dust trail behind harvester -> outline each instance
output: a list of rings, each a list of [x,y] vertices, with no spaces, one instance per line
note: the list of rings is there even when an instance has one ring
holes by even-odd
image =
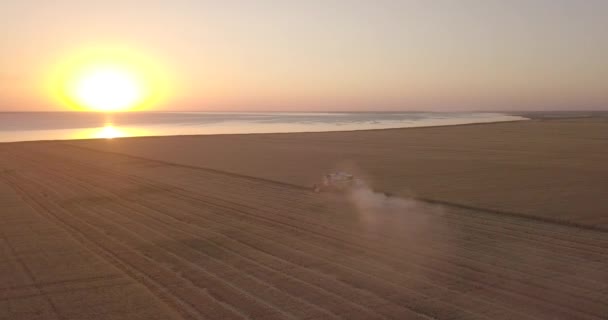
[[[366,230],[378,232],[399,234],[410,239],[424,242],[423,239],[432,237],[432,233],[440,229],[445,232],[444,224],[441,218],[443,214],[443,208],[437,205],[429,204],[415,199],[396,196],[374,191],[371,187],[364,183],[348,192],[349,199],[354,206],[359,217],[359,221],[363,224]]]

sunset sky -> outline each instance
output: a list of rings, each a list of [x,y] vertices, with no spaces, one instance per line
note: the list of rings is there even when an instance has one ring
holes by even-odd
[[[141,74],[153,84],[148,89],[164,93],[146,107],[155,110],[239,111],[272,110],[286,111],[403,110],[572,110],[608,108],[608,1],[567,1],[563,0],[537,1],[453,1],[359,0],[291,1],[117,0],[95,1],[73,0],[2,0],[0,6],[0,111],[42,111],[71,110],[49,88],[57,78],[53,75],[83,52],[129,52],[127,61],[138,61],[134,68],[147,69]]]

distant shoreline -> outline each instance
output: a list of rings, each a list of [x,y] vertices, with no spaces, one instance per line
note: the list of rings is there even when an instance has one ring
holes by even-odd
[[[531,111],[529,112],[522,112],[500,113],[505,116],[521,117],[521,119],[470,122],[401,126],[397,123],[392,126],[374,128],[364,127],[352,129],[348,128],[337,130],[309,130],[254,132],[245,132],[191,133],[132,135],[110,137],[114,139],[149,138],[170,137],[220,136],[283,134],[296,134],[369,131],[415,129],[445,127],[466,126],[492,124],[526,121],[553,121],[587,119],[608,119],[608,111]],[[330,112],[326,113],[314,112],[282,112],[278,113],[252,112],[247,113],[233,112],[193,112],[191,114],[232,115],[240,115],[245,114],[253,116],[260,115],[280,115],[284,114],[288,116],[325,115],[345,115],[354,114],[358,115],[389,114],[414,114],[418,112],[387,112]],[[109,137],[58,138],[40,139],[8,140],[3,141],[2,136],[3,131],[0,129],[0,144],[28,142],[86,141],[91,140],[105,140]],[[111,117],[113,116],[99,113],[71,112],[43,112],[49,114],[62,114],[67,113],[98,117],[105,116]],[[157,111],[147,112],[135,112],[135,114],[163,114],[184,115],[192,112],[172,112]],[[0,116],[4,114],[30,114],[39,112],[0,112]],[[95,128],[87,127],[68,129],[71,130],[90,130]],[[443,114],[440,112],[429,112],[429,114]],[[491,111],[484,114],[499,114]],[[130,113],[122,113],[121,116],[125,116]],[[6,130],[3,132],[12,132]]]
[[[141,136],[119,137],[110,139],[106,138],[71,139],[43,140],[16,141],[0,142],[0,144],[38,143],[51,142],[87,141],[110,140],[118,139],[122,140],[129,139],[144,139],[167,138],[192,137],[212,137],[235,136],[253,136],[276,135],[288,135],[311,134],[351,133],[362,132],[388,131],[397,130],[426,129],[431,129],[445,127],[452,127],[489,125],[527,121],[550,121],[550,119],[534,120],[536,119],[524,119],[520,120],[515,120],[488,122],[467,123],[446,125],[410,127],[381,128],[377,129],[366,129],[331,131],[319,131],[297,132],[276,132],[254,133],[229,133],[207,134],[195,134],[173,135],[159,135]]]
[[[357,131],[436,127],[495,123],[530,120],[524,116],[494,113],[403,113],[369,113],[213,113],[147,113],[107,115],[99,114],[72,114],[56,113],[38,117],[34,114],[15,114],[2,118],[0,113],[0,126],[5,130],[0,130],[0,143],[35,141],[61,141],[117,138],[217,135],[236,135],[328,132],[348,132]]]

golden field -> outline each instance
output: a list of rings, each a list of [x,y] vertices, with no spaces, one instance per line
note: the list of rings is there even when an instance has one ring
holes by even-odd
[[[564,119],[428,128],[325,133],[163,137],[99,140],[0,144],[0,319],[603,319],[608,313],[608,205],[604,199],[608,188],[608,122],[602,119]],[[310,188],[325,172],[345,169],[364,179],[371,188],[346,194],[314,193]]]

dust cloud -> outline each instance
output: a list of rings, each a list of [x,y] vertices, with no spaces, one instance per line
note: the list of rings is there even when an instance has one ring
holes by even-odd
[[[377,231],[388,232],[397,232],[403,236],[407,235],[420,237],[442,226],[440,217],[444,215],[444,210],[441,206],[427,203],[413,198],[408,198],[375,191],[364,182],[359,185],[348,192],[348,198],[356,210],[360,221],[366,228]]]

